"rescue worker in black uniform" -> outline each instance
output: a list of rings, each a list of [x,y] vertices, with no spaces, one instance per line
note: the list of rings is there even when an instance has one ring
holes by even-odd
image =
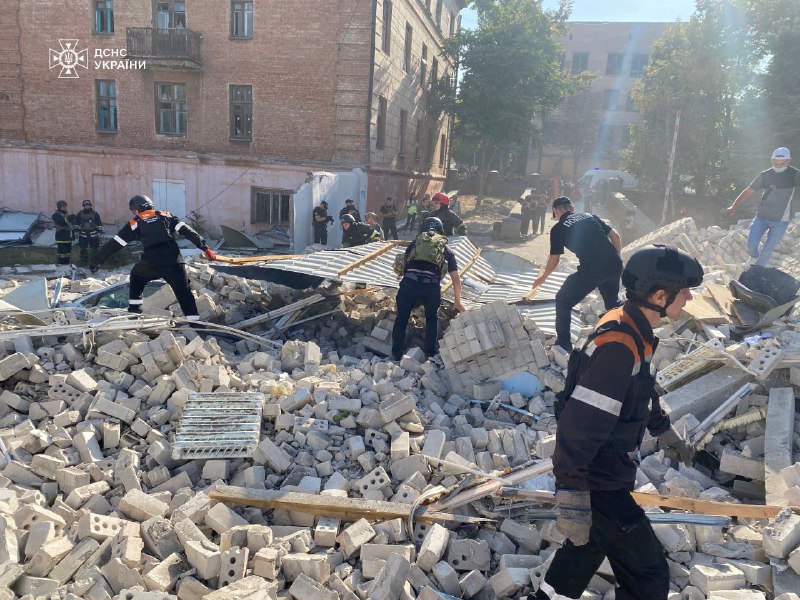
[[[443,225],[438,218],[428,217],[423,224],[422,231],[406,250],[402,268],[402,277],[396,299],[397,313],[392,333],[392,360],[400,361],[404,351],[407,324],[413,309],[419,302],[424,306],[426,323],[425,344],[424,351],[427,357],[435,356],[438,336],[438,310],[441,304],[441,279],[444,273],[449,273],[453,284],[454,306],[459,313],[465,310],[461,302],[461,284],[455,255],[448,245]]]
[[[619,234],[598,217],[589,213],[574,213],[575,208],[570,199],[562,196],[555,199],[552,205],[553,217],[559,220],[550,230],[550,255],[543,270],[533,284],[532,289],[538,288],[556,268],[565,249],[571,250],[580,261],[578,270],[567,278],[556,296],[556,343],[568,352],[572,349],[570,329],[572,308],[598,287],[607,311],[619,305],[619,280],[623,265],[620,257],[621,241]]]
[[[324,200],[320,202],[319,206],[315,207],[312,214],[313,236],[313,243],[318,244],[327,245],[327,228],[329,224],[334,222],[334,218],[328,215],[328,202]]]
[[[96,254],[99,244],[100,238],[100,234],[103,230],[103,225],[100,216],[93,208],[91,200],[85,199],[82,204],[82,210],[75,215],[73,225],[78,235],[78,244],[80,248],[80,261],[85,265],[89,265],[89,248],[91,248],[93,254]]]
[[[438,193],[433,196],[432,201],[434,210],[427,216],[437,218],[443,223],[444,233],[446,236],[463,235],[467,234],[466,226],[458,215],[449,208],[450,200],[444,193]]]
[[[201,236],[182,220],[166,211],[157,211],[152,200],[148,196],[136,195],[129,202],[129,208],[135,217],[101,248],[91,264],[91,272],[96,272],[103,261],[132,241],[140,241],[144,248],[142,260],[131,269],[128,312],[141,313],[143,301],[142,295],[147,282],[163,278],[172,289],[186,319],[195,321],[199,320],[197,305],[190,287],[183,257],[174,237],[179,233],[204,252],[210,260],[216,260],[216,256]]]
[[[689,289],[702,283],[704,272],[697,260],[674,247],[653,244],[631,255],[621,277],[628,298],[624,305],[606,312],[582,349],[571,353],[565,389],[556,399],[557,433],[553,462],[556,481],[557,529],[568,538],[555,555],[540,589],[528,600],[551,600],[580,597],[606,556],[616,577],[616,600],[666,600],[669,592],[669,571],[662,547],[644,513],[632,498],[637,467],[627,453],[637,450],[647,429],[657,439],[658,448],[673,448],[681,462],[690,463],[693,450],[670,423],[669,417],[661,408],[649,362],[659,342],[652,330],[663,317],[678,318],[685,303],[693,297]]]
[[[343,216],[348,214],[352,216],[356,222],[361,222],[362,220],[360,213],[356,208],[352,199],[348,198],[345,202],[345,206],[340,211],[339,215],[340,221]]]
[[[56,264],[61,265],[70,265],[73,239],[73,231],[74,215],[68,215],[67,203],[64,199],[57,202],[57,211],[52,215],[52,219],[55,225],[55,236],[57,248],[57,259]]]
[[[359,222],[350,214],[345,214],[340,217],[340,223],[343,229],[342,236],[342,247],[346,248],[363,245],[371,242],[380,241],[380,234],[368,224]]]

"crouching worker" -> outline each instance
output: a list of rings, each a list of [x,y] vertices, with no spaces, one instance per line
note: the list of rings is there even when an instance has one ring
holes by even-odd
[[[661,410],[649,364],[658,342],[652,329],[665,316],[675,320],[691,296],[690,289],[702,283],[703,269],[695,259],[674,247],[653,244],[633,254],[621,274],[628,302],[605,313],[581,350],[572,351],[564,392],[557,397],[555,411],[558,422],[553,461],[556,486],[557,529],[568,538],[557,552],[539,590],[529,600],[560,600],[580,597],[604,558],[608,558],[617,582],[616,600],[666,600],[669,592],[669,571],[663,549],[642,509],[636,504],[630,493],[634,488],[636,465],[627,454],[638,449],[646,428],[656,438],[660,447],[671,446],[685,463],[691,459],[691,448],[670,424],[669,417]]]
[[[140,241],[144,248],[142,260],[131,269],[128,312],[140,313],[143,302],[142,295],[147,282],[158,279],[164,279],[171,287],[187,320],[199,320],[197,305],[190,287],[183,257],[174,237],[179,233],[204,252],[210,260],[216,260],[216,256],[201,236],[188,225],[175,216],[165,211],[157,211],[152,200],[146,196],[137,195],[130,199],[129,208],[135,217],[99,250],[91,265],[92,272],[96,272],[102,262],[132,241]]]
[[[420,302],[424,307],[426,323],[425,342],[424,352],[429,358],[435,355],[438,335],[438,310],[441,304],[441,279],[448,272],[453,283],[454,299],[454,307],[460,312],[465,311],[461,301],[461,286],[455,255],[448,246],[442,222],[438,218],[428,217],[423,224],[422,231],[395,264],[395,272],[402,277],[396,299],[397,313],[392,334],[392,360],[400,361],[404,350],[407,325],[413,308]]]
[[[359,222],[350,214],[345,214],[340,217],[340,223],[342,227],[342,248],[348,248],[362,245],[381,240],[381,234],[368,224]]]

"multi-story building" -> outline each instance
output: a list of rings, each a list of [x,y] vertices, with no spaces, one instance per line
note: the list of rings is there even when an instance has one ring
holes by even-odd
[[[335,211],[349,195],[363,209],[379,206],[387,194],[403,200],[411,193],[438,192],[445,181],[449,139],[449,117],[430,114],[425,103],[431,79],[453,75],[454,67],[442,54],[442,40],[455,33],[464,0],[133,0],[125,2],[109,0],[0,0],[0,206],[52,213],[57,199],[67,199],[75,209],[83,198],[92,198],[98,211],[110,220],[127,217],[127,199],[137,193],[151,194],[159,206],[183,216],[195,213],[211,225],[225,224],[247,232],[279,225],[295,234],[297,244],[310,241],[310,210],[324,197]]]
[[[537,171],[544,175],[555,175],[569,179],[589,169],[615,169],[619,167],[619,152],[628,146],[630,127],[642,123],[630,93],[648,63],[651,46],[664,32],[667,23],[570,22],[568,35],[562,41],[562,67],[575,76],[586,70],[595,75],[590,90],[577,100],[568,100],[543,121],[541,141],[529,155],[529,172]]]

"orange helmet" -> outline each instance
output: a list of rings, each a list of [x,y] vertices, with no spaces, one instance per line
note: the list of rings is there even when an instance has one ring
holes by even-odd
[[[444,205],[449,206],[450,201],[448,197],[448,196],[443,193],[439,193],[435,194],[432,199],[433,202],[439,202]]]

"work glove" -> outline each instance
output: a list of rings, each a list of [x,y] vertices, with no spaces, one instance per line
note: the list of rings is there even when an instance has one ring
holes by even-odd
[[[99,264],[95,263],[91,263],[89,267],[91,273],[96,273],[99,269],[100,268]]]
[[[586,545],[589,541],[592,522],[590,492],[570,489],[558,489],[555,495],[557,516],[556,529],[560,532],[576,546]]]
[[[694,454],[694,448],[685,438],[681,436],[674,426],[658,436],[658,449],[670,449],[674,451],[679,461],[687,465],[691,465]]]
[[[217,257],[214,251],[207,247],[202,251],[207,255],[207,256],[209,260],[213,260],[212,261],[217,259]]]

